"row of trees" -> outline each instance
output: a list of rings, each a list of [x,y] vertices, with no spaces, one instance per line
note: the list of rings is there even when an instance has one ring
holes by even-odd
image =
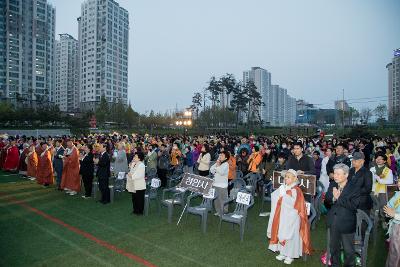
[[[195,92],[192,101],[191,109],[195,112],[196,123],[203,126],[220,127],[230,127],[245,123],[249,126],[259,126],[263,124],[260,112],[261,108],[264,104],[262,101],[262,97],[255,84],[251,81],[245,83],[236,80],[233,74],[228,73],[218,79],[214,76],[211,77],[206,88],[201,92]]]

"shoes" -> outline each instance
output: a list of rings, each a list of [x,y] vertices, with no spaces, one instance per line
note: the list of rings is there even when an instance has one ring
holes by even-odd
[[[213,214],[215,215],[213,216],[219,216],[219,213],[217,212]]]
[[[286,257],[286,259],[284,261],[285,264],[290,265],[293,261],[293,259],[288,257]]]
[[[85,199],[90,199],[92,197],[83,195],[82,198]]]
[[[282,261],[286,259],[286,256],[285,256],[281,254],[280,253],[277,257],[276,255],[276,259],[280,261]]]
[[[71,196],[73,196],[77,194],[78,193],[74,191],[70,191],[67,193]]]

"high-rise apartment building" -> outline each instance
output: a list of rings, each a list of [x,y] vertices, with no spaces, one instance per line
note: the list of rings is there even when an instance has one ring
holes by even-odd
[[[271,73],[264,69],[257,67],[252,67],[251,70],[243,72],[243,81],[245,85],[249,81],[253,81],[259,92],[261,94],[264,105],[260,107],[260,115],[265,125],[276,126],[292,125],[295,124],[296,118],[296,100],[288,95],[286,89],[282,88],[278,85],[271,85]]]
[[[123,8],[116,2],[112,0],[86,0],[81,6],[81,15],[78,19],[79,34],[80,72],[79,82],[80,102],[82,110],[94,110],[96,106],[100,101],[102,96],[105,96],[106,100],[111,103],[122,102],[127,105],[128,97],[128,50],[129,28],[129,16],[128,11]]]
[[[48,103],[53,101],[55,82],[54,60],[55,44],[55,9],[45,0],[1,0],[0,6],[0,98],[4,100],[33,103],[37,102],[44,103]]]
[[[389,63],[386,67],[388,70],[388,108],[389,120],[393,121],[394,120],[398,120],[400,113],[400,48],[395,50],[394,51],[394,55],[391,63]]]
[[[55,104],[59,106],[60,110],[64,112],[76,112],[79,108],[79,92],[78,83],[79,79],[78,42],[75,38],[68,34],[60,34],[60,40],[56,40],[56,53],[55,57],[56,65],[56,78],[54,100]]]

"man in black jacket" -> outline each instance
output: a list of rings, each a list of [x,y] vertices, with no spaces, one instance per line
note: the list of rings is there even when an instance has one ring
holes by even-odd
[[[341,163],[334,166],[334,181],[332,181],[326,194],[325,203],[326,206],[330,207],[327,217],[327,225],[330,231],[330,244],[329,244],[332,262],[332,267],[340,266],[340,259],[341,243],[343,247],[345,255],[344,266],[355,266],[354,234],[356,229],[356,214],[359,203],[360,195],[357,187],[348,182],[349,168],[346,164]]]
[[[106,147],[105,144],[100,144],[99,150],[100,156],[100,158],[95,160],[95,162],[98,166],[97,172],[96,175],[98,179],[99,185],[99,191],[100,189],[102,195],[101,197],[101,201],[99,201],[103,204],[106,204],[110,202],[109,178],[110,176],[110,160],[109,156],[106,151]]]
[[[364,166],[365,156],[362,152],[356,152],[353,154],[353,158],[352,162],[353,168],[350,169],[349,174],[349,180],[351,184],[357,187],[360,193],[360,200],[358,208],[364,211],[368,216],[372,207],[372,202],[371,195],[373,180],[371,171]]]
[[[292,169],[296,170],[299,174],[309,174],[314,175],[316,174],[314,162],[313,162],[312,158],[307,156],[303,154],[303,144],[299,142],[293,145],[293,155],[291,155],[286,163],[286,170]]]
[[[82,196],[85,200],[86,199],[91,197],[92,190],[92,186],[94,175],[94,169],[93,152],[92,154],[93,146],[90,144],[88,144],[83,146],[84,153],[85,153],[80,159],[80,174],[81,174],[85,189],[85,194],[86,195]]]

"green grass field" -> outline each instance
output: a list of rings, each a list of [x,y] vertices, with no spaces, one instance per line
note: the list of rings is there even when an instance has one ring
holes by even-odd
[[[275,260],[275,255],[267,250],[266,231],[268,217],[259,217],[260,207],[258,201],[250,211],[249,219],[250,227],[245,231],[244,241],[240,242],[238,227],[233,228],[228,224],[223,224],[221,233],[218,233],[218,220],[214,215],[209,215],[207,234],[201,234],[199,217],[192,216],[184,217],[180,225],[176,225],[181,209],[176,210],[173,224],[167,224],[167,213],[164,207],[158,215],[156,206],[152,206],[148,217],[139,217],[131,215],[131,202],[129,193],[118,194],[114,203],[106,205],[96,203],[93,199],[85,200],[78,196],[69,196],[52,188],[44,188],[17,175],[12,175],[0,172],[0,266],[144,266],[140,262],[140,258],[156,266],[287,266]],[[326,245],[326,229],[323,217],[316,229],[311,232],[315,254],[306,261],[296,260],[291,266],[321,266],[320,256]],[[381,234],[373,248],[371,241],[368,262],[368,266],[383,266],[387,255]],[[98,238],[97,243],[93,237]]]

